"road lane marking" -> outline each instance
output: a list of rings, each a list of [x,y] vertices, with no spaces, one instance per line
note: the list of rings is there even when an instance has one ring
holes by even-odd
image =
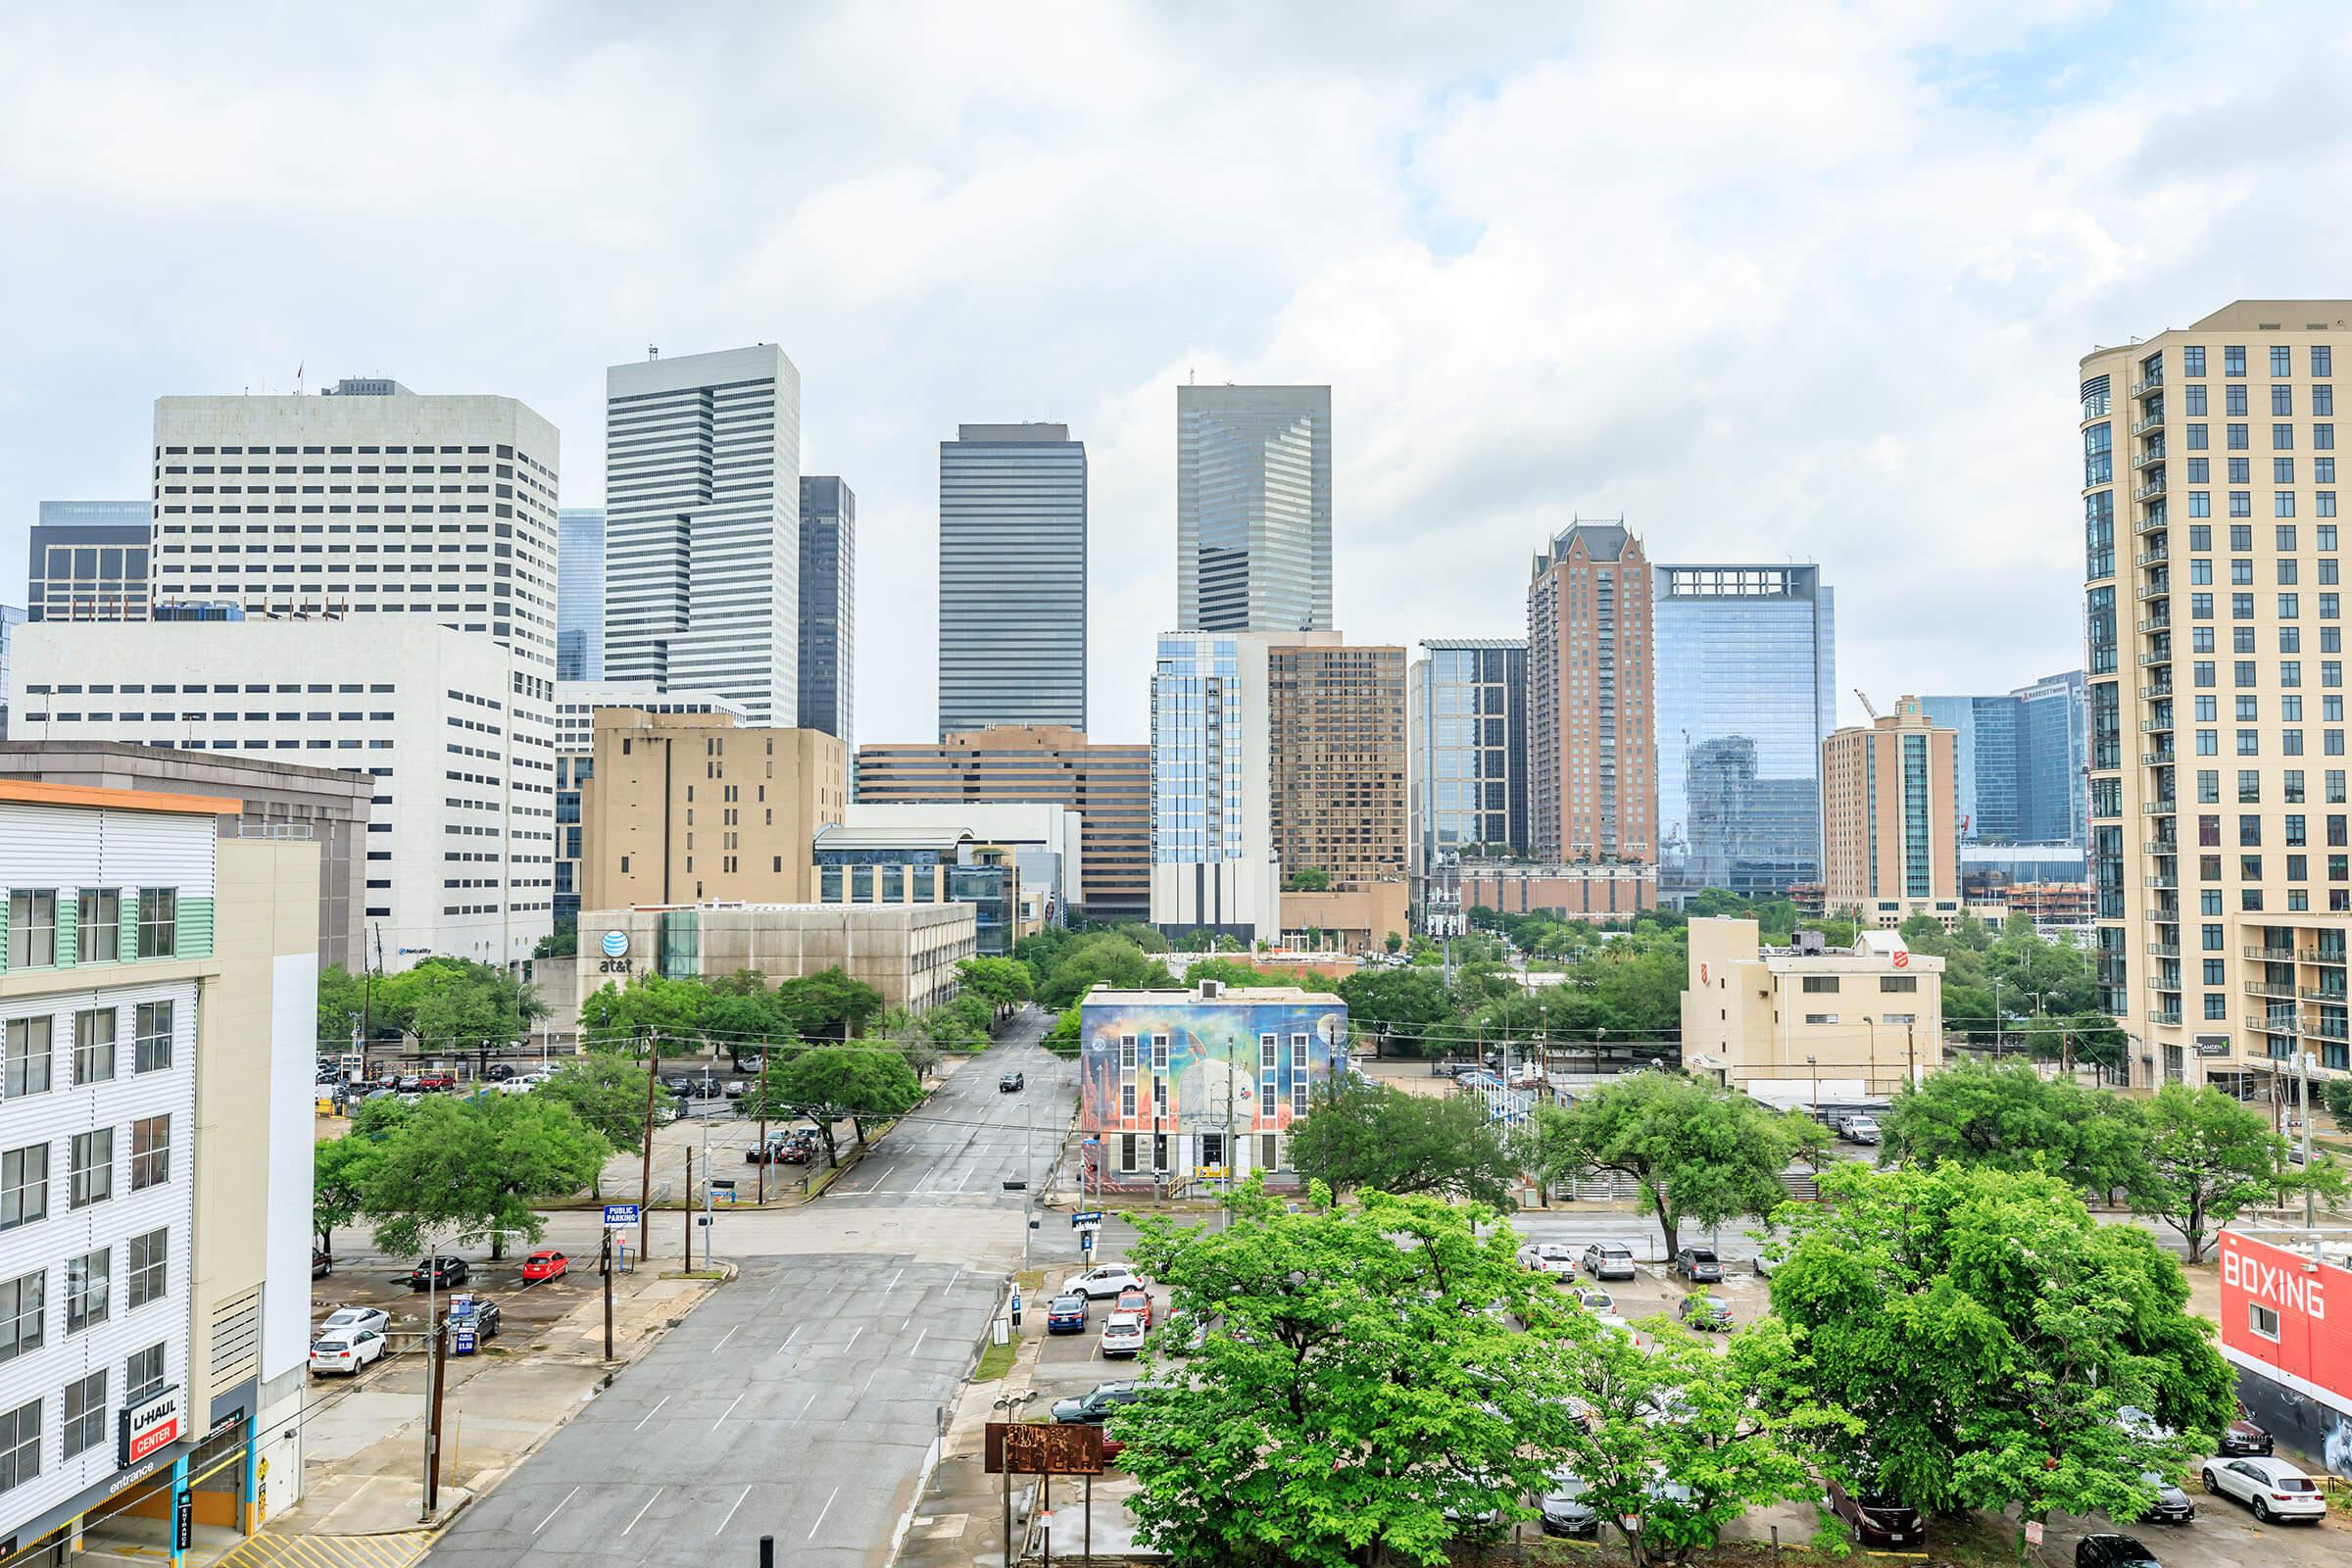
[[[885,1286],[886,1293],[896,1288],[905,1271],[904,1265],[892,1275],[892,1279]]]
[[[870,1372],[860,1389],[858,1397],[858,1401],[862,1401],[872,1383],[879,1376],[880,1364]]]
[[[832,1502],[838,1495],[840,1488],[838,1484],[827,1499],[805,1539],[812,1540],[828,1512]]]
[[[799,1420],[812,1403],[817,1392],[812,1390],[804,1402],[801,1411],[796,1412],[795,1421]]]
[[[853,1347],[862,1332],[862,1325],[859,1325],[854,1332],[849,1342],[845,1343],[844,1349],[845,1353]]]
[[[924,1331],[920,1331],[914,1344],[907,1353],[910,1359],[918,1351],[924,1340],[927,1336],[927,1327]]]
[[[739,1323],[729,1329],[712,1350],[722,1349],[735,1333],[743,1326]]]
[[[563,1510],[581,1488],[575,1485],[546,1517],[542,1519],[532,1532],[535,1535],[543,1531]]]
[[[632,1531],[636,1523],[640,1521],[658,1498],[662,1489],[658,1487],[620,1534],[624,1537]]]
[[[632,1430],[642,1430],[643,1426],[652,1418],[666,1401],[670,1396],[665,1394],[640,1420]]]
[[[717,1535],[722,1534],[736,1512],[747,1497],[752,1488],[747,1485],[721,1520],[713,1533]]]
[[[788,1350],[793,1341],[806,1325],[797,1326],[788,1336],[786,1340],[779,1346],[777,1354],[782,1354]]]
[[[748,1394],[748,1389],[738,1395],[718,1419],[714,1421],[712,1430],[715,1431],[733,1412]]]

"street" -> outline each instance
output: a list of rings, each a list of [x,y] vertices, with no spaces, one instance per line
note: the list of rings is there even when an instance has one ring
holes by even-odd
[[[437,1568],[485,1568],[528,1561],[748,1561],[760,1535],[774,1535],[785,1562],[886,1564],[935,1434],[1022,1252],[1027,1192],[1004,1190],[1006,1179],[1040,1185],[1068,1117],[1075,1069],[1035,1044],[1050,1018],[1031,1010],[1010,1023],[998,1043],[961,1068],[822,1199],[792,1211],[720,1213],[709,1242],[742,1271],[491,1493],[461,1515],[426,1559]],[[659,1216],[652,1267],[675,1266],[677,1215]],[[557,1235],[592,1230],[589,1217],[561,1215],[549,1230]],[[1000,1093],[999,1074],[1017,1067],[1028,1076],[1023,1093]]]

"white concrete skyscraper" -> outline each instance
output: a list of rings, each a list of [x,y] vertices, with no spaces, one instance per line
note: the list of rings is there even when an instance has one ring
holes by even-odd
[[[1054,725],[1084,731],[1087,721],[1087,466],[1085,447],[1059,423],[960,424],[957,439],[940,443],[939,730],[942,736],[998,725]]]
[[[1333,625],[1331,404],[1329,386],[1185,385],[1178,388],[1178,623],[1180,630],[1329,630]]]
[[[663,690],[707,690],[742,704],[756,725],[789,727],[799,723],[800,382],[798,370],[778,346],[760,346],[613,366],[608,369],[605,677],[612,680],[653,680]]]

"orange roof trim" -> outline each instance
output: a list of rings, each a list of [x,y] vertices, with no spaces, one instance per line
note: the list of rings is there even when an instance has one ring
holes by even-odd
[[[122,790],[0,777],[0,801],[51,806],[97,808],[183,814],[239,815],[243,808],[241,799],[190,794]]]

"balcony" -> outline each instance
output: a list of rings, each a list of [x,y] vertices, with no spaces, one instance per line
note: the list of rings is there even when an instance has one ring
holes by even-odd
[[[2149,889],[2171,890],[2180,888],[2180,880],[2177,873],[2154,873],[2143,878],[2143,887]]]
[[[2168,598],[2173,591],[2167,577],[2147,584],[2136,591],[2135,598],[2141,602]]]
[[[2158,409],[2133,423],[2131,428],[2131,432],[2134,437],[2141,436],[2152,430],[2162,427],[2165,422],[2165,416],[2162,410]]]
[[[2318,950],[2304,950],[2296,955],[2300,961],[2343,968],[2347,963],[2347,955],[2340,952],[2330,953]]]
[[[2295,1000],[2296,990],[2292,983],[2262,980],[2250,980],[2243,983],[2245,994],[2284,1000]]]
[[[2178,975],[2169,978],[2158,976],[2151,976],[2147,981],[2147,989],[2156,992],[2180,994],[2183,989]]]
[[[2169,646],[2160,650],[2138,656],[2137,662],[2142,667],[2157,667],[2169,665],[2176,661]]]
[[[2145,501],[2164,495],[2167,489],[2166,481],[2161,469],[2156,469],[2147,481],[2140,484],[2133,491],[2133,501]]]
[[[2151,1010],[2148,1016],[2148,1022],[2152,1025],[2179,1026],[2182,1021],[2182,1013],[2177,1008]]]
[[[2298,994],[2302,1001],[2340,1004],[2352,1004],[2352,995],[2343,990],[2330,990],[2315,987],[2301,987]]]
[[[2176,764],[2179,759],[2176,753],[2170,749],[2143,753],[2140,760],[2143,766],[2171,766]]]
[[[2180,852],[2180,842],[2173,837],[2151,838],[2142,845],[2143,853],[2154,857],[2170,858],[2177,857]]]
[[[2160,369],[2154,374],[2134,384],[2131,389],[2130,396],[2133,398],[2139,398],[2161,389],[2165,383]]]
[[[2134,558],[2136,566],[2147,567],[2169,562],[2169,545],[2160,545],[2152,549],[2138,553]]]
[[[2136,694],[2142,701],[2153,701],[2171,699],[2175,694],[2175,688],[2168,679],[2161,682],[2141,686]]]
[[[2150,942],[2145,945],[2148,956],[2160,957],[2179,957],[2180,951],[2178,943]]]
[[[2272,1018],[2247,1014],[2242,1021],[2248,1030],[2271,1034],[2291,1036],[2297,1032],[2294,1021],[2290,1018]]]
[[[2153,815],[2176,814],[2178,810],[2177,797],[2165,797],[2160,799],[2143,802],[2142,807],[2143,813]]]
[[[2169,526],[2169,519],[2163,508],[2159,506],[2150,510],[2148,514],[2141,517],[2134,523],[2134,533],[2140,535],[2145,535],[2165,532]]]
[[[2246,958],[2260,961],[2275,962],[2292,961],[2296,956],[2292,948],[2268,948],[2248,945],[2242,951]]]
[[[2343,1022],[2321,1019],[2314,1019],[2307,1024],[2303,1032],[2306,1036],[2327,1040],[2343,1041],[2352,1038],[2352,1028]]]
[[[2169,717],[2158,717],[2142,720],[2139,725],[2139,731],[2144,734],[2169,733],[2179,726]]]
[[[2138,633],[2145,635],[2163,632],[2169,632],[2173,623],[2168,610],[2135,622]]]
[[[2133,468],[2138,469],[2148,469],[2162,465],[2168,460],[2164,442],[2159,439],[2147,442],[2133,461]]]

